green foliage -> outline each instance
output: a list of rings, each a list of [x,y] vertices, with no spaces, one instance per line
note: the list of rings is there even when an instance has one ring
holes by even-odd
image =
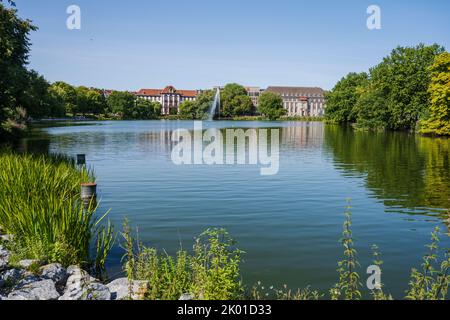
[[[344,249],[344,259],[338,262],[339,282],[329,291],[333,300],[338,300],[342,297],[346,300],[359,300],[361,297],[360,284],[360,277],[356,270],[359,265],[357,258],[357,252],[354,246],[353,234],[351,228],[352,222],[351,217],[350,204],[348,204],[345,214],[345,219],[343,227],[343,238],[341,239],[341,243]]]
[[[357,112],[355,107],[368,82],[368,73],[351,73],[340,80],[330,92],[325,93],[326,103],[327,101],[326,115],[326,119],[331,122],[342,123],[354,123],[357,118]]]
[[[230,117],[244,115],[251,115],[253,112],[253,104],[251,99],[248,95],[246,89],[242,86],[235,83],[230,83],[232,84],[227,84],[221,92],[221,116],[226,117]]]
[[[283,285],[282,289],[278,289],[272,286],[266,288],[260,281],[251,289],[250,300],[274,300],[272,299],[280,300],[296,300],[300,301],[307,300],[319,300],[324,296],[319,291],[313,290],[309,287],[302,289],[298,289],[295,291],[289,289],[287,285]]]
[[[187,100],[181,103],[179,107],[179,114],[182,119],[186,119],[199,120],[206,119],[208,116],[208,112],[211,106],[215,93],[213,90],[207,90],[198,95],[195,101],[191,101]]]
[[[45,262],[58,262],[65,265],[76,264],[90,264],[89,250],[91,242],[103,229],[99,224],[104,216],[96,219],[95,210],[86,210],[80,200],[80,183],[94,180],[92,174],[84,169],[78,170],[73,161],[61,156],[45,156],[19,155],[4,151],[0,156],[0,226],[5,232],[15,235],[11,250],[16,259],[35,259]],[[105,256],[111,243],[106,236],[99,243],[105,251]]]
[[[427,134],[444,135],[450,135],[450,53],[446,52],[437,57],[430,69],[431,75],[431,82],[428,91],[431,96],[431,105],[429,113],[430,113],[429,118],[425,120],[421,123],[421,133]]]
[[[280,95],[270,92],[265,92],[261,94],[259,100],[259,104],[258,111],[265,119],[274,120],[278,119],[287,113],[283,106],[283,101]]]
[[[448,248],[445,254],[445,258],[439,265],[438,260],[438,248],[440,229],[437,227],[431,235],[431,244],[427,246],[430,252],[423,257],[422,270],[413,269],[411,273],[410,289],[408,290],[406,298],[412,300],[447,300],[448,290],[450,282],[450,253]]]
[[[122,115],[133,109],[135,105],[135,96],[129,92],[113,91],[109,96],[107,99],[107,104],[109,108],[110,111],[115,114],[120,114]]]
[[[160,116],[161,110],[161,105],[157,102],[153,102],[143,99],[137,99],[131,108],[126,108],[123,112],[123,119],[136,119],[143,120],[152,119],[156,119]]]
[[[209,229],[198,238],[195,242],[192,255],[183,250],[178,251],[174,258],[166,254],[159,254],[156,249],[146,247],[139,243],[135,244],[131,236],[131,231],[126,221],[124,229],[125,249],[127,253],[123,256],[126,260],[124,269],[130,279],[144,280],[148,282],[148,288],[145,294],[145,299],[177,300],[182,294],[189,293],[196,299],[219,300],[239,299],[243,292],[240,276],[239,264],[242,252],[235,247],[235,243],[224,229]]]
[[[78,104],[78,97],[76,89],[72,86],[64,82],[60,81],[52,84],[49,89],[50,94],[54,97],[55,101],[65,109],[65,113],[69,113],[74,114],[78,111],[77,102]]]
[[[14,122],[16,118],[11,118],[11,114],[18,115],[17,108],[25,108],[26,106],[19,104],[18,97],[24,96],[24,90],[28,84],[28,72],[25,67],[27,63],[30,43],[28,36],[30,32],[36,30],[29,20],[23,20],[19,18],[15,9],[6,7],[0,3],[0,105],[0,136],[3,131],[12,134],[24,128],[21,124],[22,118],[17,125]]]
[[[439,45],[426,46],[421,44],[415,47],[398,47],[392,51],[390,55],[384,58],[380,64],[370,69],[369,75],[352,73],[345,77],[326,95],[327,101],[327,109],[326,114],[329,121],[340,123],[356,123],[358,128],[369,129],[415,130],[419,121],[425,119],[429,112],[430,98],[429,85],[431,80],[430,67],[438,55],[445,51]]]

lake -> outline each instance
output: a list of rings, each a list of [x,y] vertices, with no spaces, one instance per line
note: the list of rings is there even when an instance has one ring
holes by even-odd
[[[204,122],[203,128],[263,128],[280,129],[279,170],[276,175],[262,176],[259,165],[175,165],[171,159],[171,132],[178,128],[193,129],[193,121],[115,121],[68,123],[52,123],[36,126],[32,136],[22,141],[19,147],[30,152],[45,152],[62,153],[74,156],[85,152],[88,165],[94,169],[97,177],[101,213],[110,209],[109,219],[119,230],[125,217],[131,221],[131,225],[139,230],[139,239],[144,243],[172,254],[181,247],[191,249],[193,238],[209,227],[225,227],[239,244],[239,248],[246,252],[242,266],[244,281],[249,286],[261,280],[266,286],[287,284],[293,288],[310,286],[323,290],[330,288],[337,280],[337,262],[343,256],[339,242],[347,199],[351,199],[353,218],[353,229],[361,267],[362,283],[366,281],[365,270],[372,263],[371,246],[375,243],[380,249],[384,259],[383,278],[387,291],[400,299],[406,290],[411,267],[419,266],[434,227],[439,225],[444,233],[441,244],[445,248],[450,248],[449,227],[442,213],[450,207],[450,140],[428,138],[406,133],[366,133],[318,122],[241,122],[226,121]],[[108,264],[111,276],[119,276],[123,251],[117,245],[112,252]]]

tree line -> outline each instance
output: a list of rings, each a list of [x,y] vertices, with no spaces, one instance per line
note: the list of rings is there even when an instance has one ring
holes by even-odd
[[[450,135],[450,54],[442,47],[436,44],[430,46],[420,45],[413,47],[398,47],[378,65],[372,68],[368,72],[356,73],[350,73],[339,81],[331,91],[326,94],[327,107],[326,112],[326,117],[328,121],[336,123],[349,123],[361,129],[379,130],[381,129],[418,131],[422,133],[437,135]]]
[[[283,106],[283,100],[279,95],[269,92],[264,92],[260,95],[258,108],[253,102],[244,86],[234,83],[228,83],[220,92],[220,108],[218,116],[223,119],[228,119],[243,116],[260,116],[267,119],[274,120],[279,118],[285,115],[286,111]],[[179,117],[186,119],[204,119],[208,117],[208,113],[215,95],[215,90],[207,90],[200,94],[195,101],[184,101],[179,108]]]

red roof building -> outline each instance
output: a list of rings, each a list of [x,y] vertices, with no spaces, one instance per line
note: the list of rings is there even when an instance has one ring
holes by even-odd
[[[179,109],[179,105],[184,101],[194,101],[198,94],[198,90],[178,90],[172,86],[168,86],[163,89],[143,89],[139,90],[136,94],[137,97],[154,102],[160,103],[162,107],[161,113],[167,115],[172,113],[178,113]]]

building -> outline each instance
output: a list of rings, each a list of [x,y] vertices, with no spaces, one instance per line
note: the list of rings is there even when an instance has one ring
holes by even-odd
[[[259,105],[259,98],[260,96],[263,91],[261,88],[257,87],[245,87],[246,90],[248,95],[251,99],[254,106],[256,109]]]
[[[136,94],[137,97],[150,101],[160,103],[162,107],[161,112],[164,115],[178,113],[179,109],[179,105],[184,101],[194,101],[198,94],[198,90],[177,90],[172,86],[168,86],[163,89],[143,89],[139,90]]]
[[[257,108],[259,104],[259,98],[262,92],[264,92],[264,90],[259,87],[251,87],[248,86],[244,87],[247,92],[247,94],[251,99],[254,107]],[[222,86],[217,86],[213,88],[214,90],[218,89],[222,91],[225,88]]]
[[[324,96],[324,90],[317,87],[281,87],[271,86],[265,90],[282,96],[284,108],[287,110],[287,115],[292,117],[299,116],[320,117],[325,114],[326,104]]]

